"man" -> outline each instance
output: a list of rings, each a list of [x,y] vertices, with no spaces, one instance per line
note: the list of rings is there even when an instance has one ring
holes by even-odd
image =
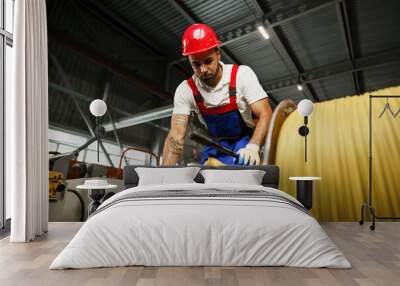
[[[183,56],[187,56],[195,74],[180,84],[175,92],[173,113],[171,120],[171,129],[165,141],[163,152],[163,165],[175,165],[179,158],[184,146],[184,140],[191,111],[195,111],[198,115],[201,122],[205,124],[211,137],[225,147],[239,154],[239,159],[221,153],[214,148],[207,146],[203,148],[200,163],[204,165],[211,156],[226,164],[260,165],[260,146],[264,143],[271,115],[271,109],[269,105],[267,95],[261,86],[254,72],[248,66],[226,65],[220,61],[221,54],[219,49],[220,43],[216,34],[211,28],[204,24],[192,24],[184,33],[182,42]],[[255,115],[256,121],[251,117]]]

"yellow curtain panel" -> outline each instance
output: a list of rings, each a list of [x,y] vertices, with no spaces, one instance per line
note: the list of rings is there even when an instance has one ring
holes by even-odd
[[[369,165],[368,158],[369,94],[376,95],[400,95],[400,86],[363,94],[359,96],[352,96],[314,104],[314,111],[309,118],[308,153],[308,162],[304,163],[304,138],[298,134],[298,129],[303,123],[303,119],[296,110],[285,120],[278,138],[276,161],[281,170],[280,185],[281,190],[295,196],[296,183],[288,180],[289,176],[321,176],[321,181],[314,182],[314,195],[312,214],[320,221],[355,221],[360,219],[360,210],[362,203],[368,199],[368,175]],[[373,194],[373,205],[378,216],[400,216],[400,112],[395,119],[388,111],[380,119],[379,116],[383,110],[387,99],[372,99],[372,120],[373,132],[372,136]],[[388,101],[394,114],[400,109],[400,98],[390,98]]]

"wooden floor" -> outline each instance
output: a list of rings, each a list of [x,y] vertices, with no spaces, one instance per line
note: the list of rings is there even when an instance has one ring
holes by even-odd
[[[400,285],[400,222],[379,222],[375,231],[370,231],[368,225],[361,226],[355,223],[322,223],[323,227],[332,239],[344,253],[352,264],[353,268],[348,270],[332,269],[311,269],[280,267],[132,267],[77,270],[48,270],[49,264],[74,235],[81,225],[80,223],[50,223],[49,233],[43,237],[31,243],[23,244],[10,244],[8,237],[0,241],[0,286],[35,285],[66,285],[70,286],[81,285],[133,285],[142,286],[165,285],[169,286],[188,285],[253,285],[257,286],[266,285],[377,285]]]

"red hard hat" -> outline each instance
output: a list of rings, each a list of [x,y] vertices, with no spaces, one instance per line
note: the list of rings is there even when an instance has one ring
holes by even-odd
[[[214,30],[208,26],[204,24],[193,24],[186,29],[183,35],[182,42],[182,55],[185,56],[191,55],[197,53],[203,52],[213,48],[217,47],[221,44]]]

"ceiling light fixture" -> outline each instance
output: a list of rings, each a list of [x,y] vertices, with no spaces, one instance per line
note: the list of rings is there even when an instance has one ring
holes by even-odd
[[[298,91],[302,91],[303,90],[303,86],[301,84],[297,84],[297,87]]]
[[[270,37],[268,33],[263,25],[260,25],[259,24],[258,29],[261,34],[265,39],[269,39],[269,37]]]
[[[296,84],[298,91],[303,91],[302,80],[300,73],[298,76],[297,86]]]

